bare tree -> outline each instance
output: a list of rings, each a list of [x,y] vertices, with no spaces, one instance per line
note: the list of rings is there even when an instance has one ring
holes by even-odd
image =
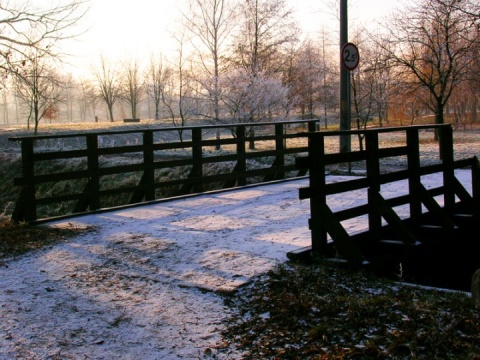
[[[324,30],[322,31],[321,48],[322,48],[321,55],[323,70],[322,74],[323,76],[321,90],[320,104],[322,105],[324,121],[324,128],[328,129],[328,114],[337,112],[339,108],[338,103],[340,97],[339,90],[340,92],[338,61],[334,60],[331,52],[327,51],[327,48],[333,44],[328,41],[327,35]]]
[[[429,95],[427,89],[419,89],[410,87],[409,85],[402,81],[392,81],[392,90],[389,99],[389,116],[399,121],[402,126],[405,119],[409,125],[413,125],[420,120],[422,116],[428,115],[430,112],[428,108],[425,104],[428,103]]]
[[[293,18],[293,13],[291,9],[287,8],[285,0],[245,0],[241,5],[241,24],[233,46],[232,66],[236,69],[231,73],[247,75],[243,77],[242,85],[249,80],[248,87],[253,89],[258,87],[258,82],[264,83],[270,76],[273,83],[279,80],[288,66],[290,57],[285,55],[290,54],[293,46],[298,40],[298,27]],[[264,116],[252,109],[252,116],[245,116],[253,121]],[[257,82],[256,76],[260,76]],[[243,69],[238,72],[238,68]],[[263,100],[268,100],[268,96]]]
[[[351,100],[353,108],[353,116],[355,117],[357,129],[367,128],[368,122],[373,122],[376,118],[381,127],[384,121],[388,119],[388,107],[389,95],[391,91],[390,78],[391,71],[384,47],[376,47],[372,41],[362,39],[362,34],[367,31],[359,29],[353,41],[358,44],[362,55],[362,60],[357,69],[351,72],[351,81],[352,93]],[[359,135],[361,149],[363,136]]]
[[[375,46],[376,42],[371,39],[367,39],[364,44],[360,44],[361,48],[362,60],[359,66],[359,70],[363,72],[363,76],[369,80],[372,84],[373,99],[372,100],[372,115],[377,120],[380,127],[384,126],[384,123],[389,121],[389,105],[392,97],[395,91],[396,81],[396,77],[392,69],[391,62],[389,55],[384,49],[389,46],[387,45],[381,47]],[[359,33],[366,32],[360,29]]]
[[[18,2],[8,1],[0,2],[0,68],[7,74],[21,74],[20,68],[25,65],[29,58],[29,54],[34,52],[39,57],[59,58],[60,54],[55,46],[58,42],[75,37],[75,27],[79,25],[87,10],[88,0],[74,0],[65,4],[49,2],[49,7],[40,8],[31,1]]]
[[[243,23],[240,28],[240,32],[234,45],[235,63],[243,67],[254,75],[261,72],[265,74],[273,74],[281,71],[285,65],[282,53],[285,48],[289,49],[292,43],[298,42],[299,29],[293,18],[293,11],[287,7],[285,0],[246,0],[242,5]]]
[[[336,66],[327,50],[326,40],[324,36],[321,46],[317,46],[311,39],[307,39],[296,52],[288,78],[283,80],[293,88],[291,96],[295,96],[302,115],[312,117],[316,114],[317,110],[322,109],[326,129],[327,123],[328,112],[335,108],[338,102],[338,91],[335,90],[337,86],[336,76],[335,72]]]
[[[479,19],[478,6],[474,0],[415,0],[401,13],[394,14],[385,28],[388,32],[383,42],[377,43],[387,51],[397,70],[397,74],[409,87],[426,89],[429,93],[428,106],[435,115],[435,123],[440,124],[444,123],[444,113],[445,107],[454,90],[465,78],[472,63],[478,60],[472,51],[478,48],[478,29]],[[387,42],[395,45],[390,48],[383,46]]]
[[[67,115],[65,116],[68,122],[72,122],[74,118],[74,105],[76,94],[76,85],[74,80],[72,74],[62,74],[62,83],[64,84],[63,89],[63,103],[65,108],[65,112],[61,112]]]
[[[5,124],[9,124],[9,106],[10,98],[9,93],[4,85],[0,89],[2,101],[2,113],[3,123]]]
[[[100,60],[99,68],[93,66],[93,73],[96,80],[97,96],[104,101],[107,107],[109,116],[111,122],[114,122],[113,108],[115,104],[121,97],[121,91],[120,76],[118,70],[101,55]]]
[[[150,58],[150,62],[145,74],[145,83],[147,95],[154,103],[155,111],[155,120],[160,120],[160,103],[165,103],[170,104],[170,102],[166,100],[166,91],[173,73],[172,69],[164,64],[162,57],[155,58],[152,54]]]
[[[77,82],[77,104],[79,111],[81,121],[87,121],[87,116],[89,114],[97,120],[98,119],[95,115],[96,110],[96,106],[99,100],[95,92],[95,88],[91,82],[86,80],[81,80]]]
[[[160,98],[162,103],[165,107],[169,117],[174,125],[175,125],[176,110],[175,110],[178,105],[178,101],[176,100],[175,89],[176,89],[175,84],[174,74],[173,70],[165,73],[165,77],[163,79],[162,86],[158,88]]]
[[[173,124],[179,128],[179,135],[181,141],[183,137],[183,131],[181,130],[186,124],[188,117],[189,113],[188,108],[188,76],[186,66],[187,60],[185,56],[184,46],[185,42],[185,34],[182,35],[178,40],[179,47],[178,48],[177,72],[178,90],[178,102],[179,118],[173,117]]]
[[[206,75],[203,79],[199,76],[197,79],[206,91],[212,106],[212,113],[203,114],[208,118],[213,118],[214,124],[218,124],[220,116],[220,110],[219,101],[220,93],[219,80],[221,75],[222,61],[225,58],[221,56],[225,49],[230,35],[235,25],[235,8],[232,0],[190,0],[190,10],[188,14],[183,14],[187,29],[193,34],[192,43],[195,49],[201,65]],[[220,137],[219,129],[217,129],[217,138]]]
[[[357,68],[356,70],[351,72],[351,101],[353,108],[352,114],[355,119],[356,127],[358,129],[365,129],[367,126],[369,121],[372,122],[375,111],[375,98],[376,94],[375,92],[376,80],[373,72],[363,73]],[[363,150],[363,144],[364,134],[358,134],[360,150]]]
[[[461,125],[466,126],[469,122],[472,126],[478,122],[478,111],[480,95],[480,63],[476,61],[471,64],[466,81],[463,81],[458,87],[452,95],[452,104],[450,104],[454,114],[455,126]],[[472,49],[473,56],[478,59],[480,56],[480,44],[478,44],[476,49]],[[476,30],[479,34],[476,36],[480,36],[480,29]]]
[[[185,50],[185,45],[188,40],[185,32],[173,37],[178,43],[176,62],[173,67],[174,74],[170,83],[168,91],[164,91],[163,96],[163,102],[169,111],[171,119],[173,125],[178,128],[178,133],[181,141],[183,141],[183,128],[192,117],[200,113],[197,106],[197,99],[193,91],[194,87],[194,79],[192,67],[192,60]]]
[[[16,81],[16,92],[28,109],[28,114],[27,123],[30,128],[30,121],[33,120],[34,126],[34,134],[38,134],[38,127],[41,119],[45,117],[54,118],[57,111],[57,107],[64,98],[62,91],[62,84],[58,75],[47,62],[46,60],[35,52],[24,65],[21,76],[15,77]]]
[[[311,40],[306,40],[292,55],[291,60],[291,64],[288,68],[284,81],[292,87],[292,95],[298,97],[298,105],[300,106],[302,115],[306,115],[310,118],[314,116],[316,101],[318,97],[318,93],[322,69],[319,62],[319,55]]]
[[[137,109],[140,102],[142,101],[145,94],[145,89],[142,82],[142,74],[139,62],[135,59],[136,60],[129,60],[123,64],[123,72],[121,77],[122,97],[125,102],[129,105],[131,111],[131,115],[132,119],[137,119]]]

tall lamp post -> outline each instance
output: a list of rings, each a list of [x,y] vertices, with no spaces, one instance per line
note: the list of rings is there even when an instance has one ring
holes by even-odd
[[[350,118],[351,118],[350,95],[350,71],[344,66],[343,61],[340,61],[340,83],[341,81],[340,90],[340,130],[351,130],[351,125]],[[340,5],[340,41],[341,57],[345,56],[341,53],[344,47],[348,42],[348,21],[347,0],[341,0]],[[351,140],[349,135],[340,135],[340,152],[351,152]]]

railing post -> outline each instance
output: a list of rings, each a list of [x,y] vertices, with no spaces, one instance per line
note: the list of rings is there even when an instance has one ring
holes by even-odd
[[[198,193],[203,191],[203,185],[202,181],[203,173],[202,148],[202,128],[192,128],[192,156],[193,162],[191,175],[195,180],[193,186],[194,192]]]
[[[379,206],[377,203],[377,195],[381,189],[381,185],[379,180],[380,174],[378,131],[368,130],[365,133],[365,140],[367,156],[366,164],[367,178],[369,182],[368,195],[369,212],[368,216],[369,228],[370,232],[379,238],[381,232],[382,224],[381,216],[379,210]]]
[[[454,185],[455,181],[454,166],[453,137],[453,131],[451,126],[446,126],[439,128],[440,153],[443,165],[444,198],[444,205],[447,210],[451,210],[455,204],[455,191]]]
[[[237,146],[237,163],[235,167],[235,171],[241,175],[237,178],[238,186],[243,186],[247,184],[245,173],[246,169],[246,130],[244,125],[240,125],[236,127],[237,141],[236,148]]]
[[[285,154],[284,131],[284,124],[276,123],[275,126],[275,145],[276,157],[273,166],[282,169],[282,171],[278,171],[273,175],[277,179],[285,179],[285,172],[283,171],[285,164]]]
[[[155,200],[155,194],[154,183],[155,179],[154,174],[154,161],[153,138],[153,130],[145,130],[143,133],[143,148],[144,168],[144,172],[143,177],[144,181],[143,185],[145,190],[145,201]]]
[[[250,126],[249,137],[248,135],[249,141],[249,148],[250,150],[254,150],[255,148],[255,126],[256,125],[252,124]]]
[[[408,177],[409,195],[411,195],[410,206],[410,218],[415,221],[421,218],[422,212],[422,205],[420,188],[421,184],[420,175],[420,168],[419,133],[418,129],[406,129],[407,151]]]
[[[312,243],[312,253],[317,254],[326,255],[328,252],[328,243],[327,232],[325,228],[318,219],[322,219],[322,213],[321,209],[326,203],[326,194],[325,190],[326,186],[325,170],[324,136],[308,136],[308,159],[310,175],[309,178],[309,188],[311,192],[310,203],[310,211],[311,217],[309,220],[309,226],[311,231]]]
[[[95,210],[100,209],[100,198],[99,194],[100,188],[99,172],[98,145],[98,138],[97,134],[86,134],[87,148],[87,158],[89,178],[89,186],[87,186],[88,195],[89,201],[89,206],[90,210]]]
[[[29,138],[30,139],[22,139],[21,145],[22,163],[22,177],[24,178],[25,184],[22,189],[19,200],[12,215],[12,219],[15,221],[21,221],[23,220],[27,222],[35,221],[37,219],[35,194],[36,192],[34,180],[34,171],[33,148],[34,140]]]
[[[474,203],[474,212],[475,216],[480,217],[480,164],[479,159],[475,156],[472,160],[472,196]]]

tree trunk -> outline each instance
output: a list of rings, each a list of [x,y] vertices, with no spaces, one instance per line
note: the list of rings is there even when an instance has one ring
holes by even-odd
[[[444,105],[440,100],[438,101],[437,102],[437,107],[435,115],[435,124],[444,124]],[[436,129],[434,132],[434,140],[437,141],[439,140],[439,129]]]
[[[112,122],[114,122],[113,111],[113,106],[108,106],[108,110],[111,123]]]

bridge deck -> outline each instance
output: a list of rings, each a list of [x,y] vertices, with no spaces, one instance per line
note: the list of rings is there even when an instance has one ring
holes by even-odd
[[[311,238],[308,226],[309,210],[309,201],[298,199],[298,190],[308,184],[308,178],[249,187],[228,191],[207,193],[195,196],[116,209],[49,222],[47,226],[93,226],[97,228],[96,232],[88,235],[92,246],[116,247],[118,251],[125,251],[125,260],[139,252],[145,258],[161,256],[161,268],[167,269],[170,274],[186,284],[219,291],[228,291],[247,282],[253,275],[267,271],[276,263],[285,261],[287,253],[309,246]],[[337,209],[345,209],[363,202],[362,194],[353,193],[332,195],[331,200]],[[368,226],[366,219],[359,218],[348,221],[345,225],[352,232],[364,230]],[[384,188],[386,198],[398,193],[403,184],[390,184]],[[456,175],[470,189],[471,179],[468,171],[460,170]],[[350,176],[326,176],[330,183],[348,180]],[[432,176],[425,180],[426,186],[435,186],[439,179]]]

